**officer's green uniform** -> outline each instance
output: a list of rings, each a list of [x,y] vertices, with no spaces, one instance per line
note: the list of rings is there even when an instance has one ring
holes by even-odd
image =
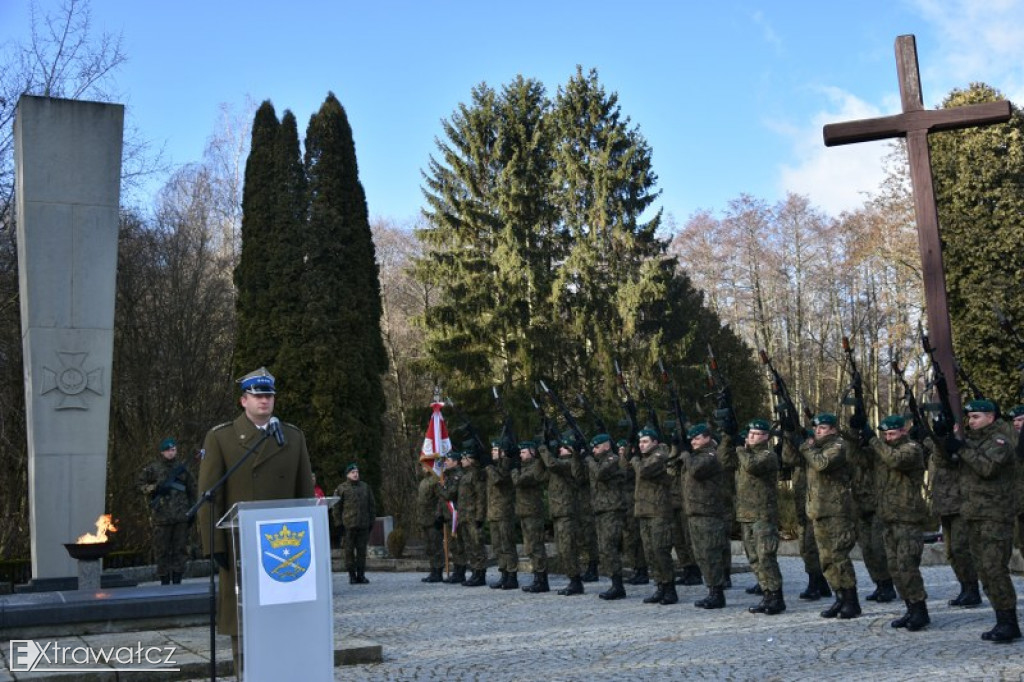
[[[197,496],[195,479],[185,463],[160,454],[157,459],[144,467],[137,476],[137,484],[146,496],[150,512],[157,572],[162,584],[180,583],[185,569],[190,524],[187,515]],[[177,445],[172,439],[165,439],[160,446],[160,453],[169,451]]]

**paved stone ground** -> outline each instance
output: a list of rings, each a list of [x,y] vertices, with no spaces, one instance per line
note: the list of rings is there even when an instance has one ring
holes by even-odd
[[[672,606],[646,605],[641,601],[654,587],[627,585],[628,599],[612,602],[601,601],[596,594],[608,586],[607,580],[586,584],[587,595],[571,597],[421,583],[419,573],[370,574],[371,584],[362,587],[336,583],[337,630],[384,645],[384,663],[337,668],[336,680],[469,681],[493,682],[560,681],[761,680],[1024,680],[1024,643],[999,645],[981,641],[979,634],[994,625],[994,614],[987,604],[973,609],[950,608],[945,601],[956,593],[956,583],[947,565],[924,568],[932,625],[916,634],[890,628],[889,621],[903,612],[895,603],[879,605],[862,600],[871,587],[862,563],[856,562],[864,615],[849,621],[822,620],[817,613],[831,601],[805,602],[795,597],[807,582],[799,558],[781,558],[789,610],[771,618],[745,610],[760,599],[743,591],[755,581],[752,573],[737,574],[724,610],[708,612],[691,605],[706,593],[703,587],[679,588],[681,603]],[[552,579],[554,589],[565,586],[564,576]],[[1019,594],[1024,594],[1024,581],[1013,578]]]

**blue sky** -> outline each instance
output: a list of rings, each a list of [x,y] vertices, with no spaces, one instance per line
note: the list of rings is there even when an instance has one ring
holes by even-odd
[[[863,0],[857,3],[794,1],[585,0],[494,2],[466,0],[351,1],[179,0],[164,3],[129,0],[91,0],[94,29],[122,33],[128,60],[115,81],[132,123],[177,165],[199,160],[209,136],[216,130],[222,103],[241,109],[248,100],[271,99],[279,113],[291,108],[302,130],[329,90],[337,95],[349,115],[371,216],[413,221],[422,205],[421,177],[441,125],[480,81],[498,88],[520,74],[543,81],[550,95],[574,73],[577,64],[596,69],[606,90],[618,93],[622,110],[640,129],[653,149],[661,206],[680,223],[700,208],[720,212],[743,192],[774,202],[790,191],[803,194],[830,215],[856,206],[879,185],[885,142],[826,149],[820,140],[823,123],[898,113],[899,97],[893,46],[897,35],[916,34],[926,107],[936,106],[951,89],[984,80],[1019,105],[1024,99],[1024,0]],[[28,0],[0,0],[0,42],[27,39]],[[40,8],[51,11],[60,0],[37,0]]]

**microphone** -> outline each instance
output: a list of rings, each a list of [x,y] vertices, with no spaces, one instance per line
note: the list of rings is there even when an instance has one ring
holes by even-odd
[[[267,426],[267,431],[273,435],[279,447],[285,445],[285,437],[282,429],[280,420],[276,417],[271,417]]]

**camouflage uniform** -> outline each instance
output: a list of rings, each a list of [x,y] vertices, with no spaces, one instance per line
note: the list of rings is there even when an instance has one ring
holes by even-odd
[[[462,584],[472,583],[472,586],[483,585],[483,577],[486,570],[487,557],[483,540],[483,527],[487,516],[486,486],[485,475],[474,458],[473,463],[463,469],[463,474],[459,482],[458,493],[458,515],[457,534],[461,536],[467,564],[473,571],[473,576]],[[471,458],[465,457],[464,462]]]
[[[430,566],[429,582],[439,582],[444,563],[442,531],[444,522],[441,510],[441,499],[436,475],[430,469],[423,469],[417,492],[417,519],[425,541],[425,550]]]
[[[856,576],[849,555],[855,543],[856,536],[850,487],[851,469],[845,443],[838,434],[831,434],[819,439],[805,441],[799,450],[807,464],[807,515],[813,525],[814,535],[819,551],[824,574],[833,590],[856,590]]]
[[[722,546],[723,556],[722,560],[726,586],[731,587],[730,573],[732,560],[731,545],[732,530],[736,517],[735,513],[736,481],[735,477],[738,466],[735,446],[730,436],[724,436],[716,454],[722,466],[723,472],[721,491],[722,492],[723,512],[722,516],[725,526],[725,537]]]
[[[910,603],[923,602],[927,598],[920,569],[923,546],[922,528],[927,519],[927,510],[922,494],[925,467],[923,449],[920,444],[904,435],[891,443],[877,437],[871,438],[870,445],[885,468],[878,472],[878,508],[885,527],[885,545],[888,561],[899,597]]]
[[[579,469],[577,496],[577,502],[578,512],[577,516],[580,558],[580,564],[586,566],[586,570],[583,576],[584,581],[590,582],[598,580],[597,567],[599,555],[598,536],[591,486],[586,467],[582,465]]]
[[[519,468],[513,470],[511,474],[515,490],[515,512],[520,522],[524,543],[524,551],[529,557],[535,574],[541,573],[546,574],[548,569],[545,542],[545,518],[544,493],[546,489],[549,475],[542,461],[535,457],[528,460],[524,460]]]
[[[498,569],[504,574],[516,574],[518,570],[518,557],[515,541],[515,490],[513,482],[512,473],[516,461],[506,455],[495,460],[494,464],[485,469],[487,480],[487,518],[490,530],[492,546],[497,557]]]
[[[548,498],[550,513],[552,518],[555,539],[560,565],[571,581],[578,581],[581,573],[579,565],[579,533],[577,497],[579,472],[582,466],[578,457],[574,454],[567,456],[553,456],[546,446],[540,445],[539,454],[549,473],[548,486]]]
[[[342,543],[346,570],[350,573],[362,577],[365,571],[367,543],[376,517],[375,499],[371,488],[365,482],[346,480],[335,489],[334,495],[340,498],[332,509],[335,523],[344,528]]]
[[[768,440],[754,447],[742,446],[736,450],[738,465],[736,480],[736,518],[742,527],[745,550],[759,584],[764,591],[777,592],[782,590],[782,578],[777,559],[777,552],[779,544],[777,492],[779,461]]]
[[[452,468],[446,468],[438,485],[438,494],[442,501],[442,514],[445,524],[445,532],[448,536],[448,559],[450,563],[450,576],[444,581],[450,583],[461,583],[465,578],[465,573],[467,565],[465,548],[462,534],[458,533],[458,527],[462,522],[461,510],[459,506],[458,497],[459,485],[464,469],[457,465]],[[458,512],[453,516],[452,507]]]
[[[823,579],[819,551],[814,537],[813,524],[807,516],[807,465],[800,450],[786,436],[783,440],[782,459],[784,464],[792,468],[791,478],[798,531],[799,550],[808,576],[808,587],[800,594],[800,598],[815,600],[823,596],[829,596],[830,592],[823,595],[822,588],[828,588],[828,583]]]
[[[606,576],[622,576],[622,559],[620,549],[622,543],[625,508],[625,497],[622,489],[625,473],[620,464],[620,457],[613,451],[609,450],[599,459],[595,457],[586,457],[586,463],[598,539],[598,546],[600,554],[600,566]]]
[[[720,588],[724,586],[726,577],[723,545],[729,544],[725,518],[724,469],[716,451],[717,447],[713,440],[695,451],[682,453],[683,471],[683,496],[695,557],[709,588]]]
[[[683,499],[683,476],[682,453],[673,446],[667,470],[673,479],[671,491],[671,502],[673,513],[672,523],[673,529],[673,546],[679,566],[683,569],[684,577],[699,573],[693,551],[688,522]]]
[[[620,454],[619,461],[623,474],[622,486],[624,509],[624,522],[622,538],[622,555],[634,570],[634,579],[638,581],[646,580],[647,564],[640,536],[638,522],[634,514],[635,506],[635,487],[636,473],[625,456]]]
[[[149,503],[154,551],[158,575],[163,583],[180,583],[185,567],[190,524],[187,514],[197,497],[195,478],[184,462],[165,458],[161,453],[156,460],[146,465],[138,474],[137,484],[147,497]]]
[[[859,434],[844,433],[852,468],[852,495],[857,542],[860,546],[865,566],[871,579],[878,587],[875,592],[866,596],[867,600],[874,600],[880,592],[887,592],[880,601],[891,601],[891,591],[888,587],[892,580],[888,564],[885,542],[883,537],[885,528],[882,517],[877,513],[879,481],[884,475],[886,467],[878,460],[870,447],[862,447],[859,443]]]
[[[674,582],[671,552],[672,539],[672,526],[671,489],[675,480],[666,469],[670,455],[668,445],[659,444],[646,455],[641,454],[631,461],[636,475],[634,494],[634,516],[638,519],[642,542],[647,562],[659,585]]]
[[[961,513],[962,501],[959,464],[942,455],[939,448],[931,438],[926,438],[924,444],[925,449],[930,453],[929,462],[929,503],[930,513],[940,518],[946,558],[961,586],[960,594],[949,603],[954,606],[960,606],[963,599],[969,593],[976,595],[978,601],[971,600],[970,606],[981,602],[978,593],[978,576],[970,550],[966,521]]]

